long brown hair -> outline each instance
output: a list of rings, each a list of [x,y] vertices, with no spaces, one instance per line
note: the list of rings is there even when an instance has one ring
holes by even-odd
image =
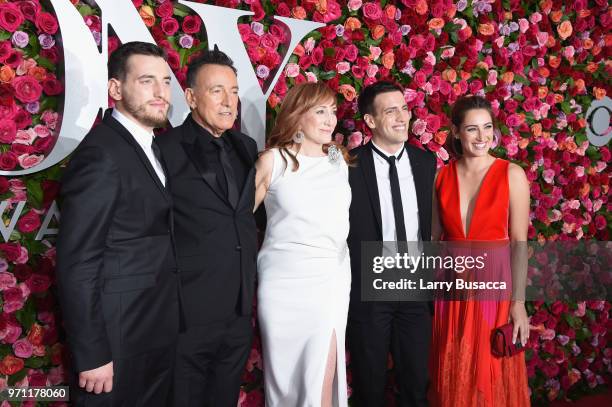
[[[468,111],[475,109],[485,109],[490,115],[494,127],[497,128],[491,103],[486,99],[480,96],[463,96],[456,101],[453,106],[450,119],[453,125],[458,129],[461,127]],[[457,157],[462,156],[463,152],[460,140],[454,137],[454,134],[451,134],[446,141],[447,150],[452,152]]]
[[[305,114],[308,110],[322,102],[332,100],[336,103],[336,94],[327,86],[321,82],[312,83],[306,82],[292,87],[287,93],[283,100],[273,128],[267,141],[267,149],[278,148],[286,165],[288,156],[291,160],[293,165],[293,171],[297,171],[299,167],[299,163],[295,154],[288,148],[294,146],[299,153],[300,144],[294,143],[293,137],[299,130],[299,121],[301,116]],[[327,153],[330,145],[335,145],[341,152],[347,164],[352,164],[353,160],[345,147],[332,141],[331,143],[322,145],[322,152]]]

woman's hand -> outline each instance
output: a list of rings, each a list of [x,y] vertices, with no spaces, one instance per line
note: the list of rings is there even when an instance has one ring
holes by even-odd
[[[525,307],[524,301],[513,301],[511,307],[510,314],[510,318],[514,325],[513,329],[512,344],[516,343],[516,340],[519,339],[523,347],[526,345],[529,337],[530,328],[531,328]]]

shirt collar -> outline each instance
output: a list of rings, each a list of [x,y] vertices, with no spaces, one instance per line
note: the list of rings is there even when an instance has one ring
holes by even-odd
[[[201,137],[200,140],[210,144],[214,137],[207,129],[202,126],[193,118],[191,114],[189,116],[193,124],[194,128]],[[232,149],[233,146],[229,136],[229,131],[225,131],[220,137],[222,141],[223,140],[225,147],[228,151]]]
[[[402,152],[405,147],[403,144],[395,153],[391,154],[389,154],[378,145],[372,140],[369,141],[373,144],[374,148],[375,147],[386,155],[390,157],[390,156],[394,156],[397,158],[400,153]],[[398,161],[402,159],[406,154],[402,154],[402,155]]]
[[[115,108],[112,112],[112,117],[114,118],[127,129],[130,134],[135,138],[138,143],[144,146],[150,146],[152,142],[154,136],[153,132],[149,132],[144,129],[133,120],[129,118],[125,115]]]

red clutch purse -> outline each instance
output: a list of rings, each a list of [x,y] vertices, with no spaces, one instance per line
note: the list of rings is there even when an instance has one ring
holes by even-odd
[[[491,340],[491,346],[492,354],[498,357],[512,356],[525,350],[521,342],[517,339],[516,343],[512,344],[513,323],[509,323],[493,330]]]

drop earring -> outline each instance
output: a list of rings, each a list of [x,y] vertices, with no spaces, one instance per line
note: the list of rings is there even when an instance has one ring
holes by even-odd
[[[304,133],[300,130],[294,134],[294,135],[292,139],[294,143],[299,144],[300,144],[303,142],[304,138]]]

